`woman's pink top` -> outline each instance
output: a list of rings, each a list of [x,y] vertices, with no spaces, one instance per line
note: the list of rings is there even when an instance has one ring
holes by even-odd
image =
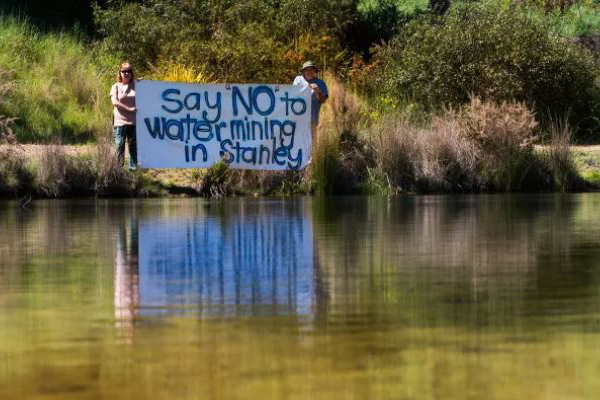
[[[135,107],[135,90],[134,83],[125,84],[121,83],[115,83],[111,88],[110,95],[112,99],[117,100],[127,107]],[[113,113],[114,117],[114,126],[135,125],[136,113],[124,110],[115,106],[114,107]]]

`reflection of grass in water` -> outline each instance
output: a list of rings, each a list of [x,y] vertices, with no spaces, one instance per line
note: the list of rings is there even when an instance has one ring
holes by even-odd
[[[485,325],[488,329],[502,331],[531,323],[530,315],[542,315],[550,309],[562,309],[566,314],[589,312],[589,303],[568,300],[574,292],[592,294],[600,279],[587,271],[599,259],[592,255],[584,262],[578,258],[575,249],[585,246],[590,237],[578,233],[592,228],[595,224],[593,194],[580,197],[558,195],[554,196],[473,196],[457,198],[418,198],[413,201],[367,199],[362,211],[359,207],[334,216],[317,212],[315,252],[318,256],[326,287],[331,287],[331,307],[355,298],[350,308],[382,321],[407,320],[420,325],[451,325],[478,329]],[[341,270],[337,265],[348,249],[353,249],[352,257]],[[572,221],[581,207],[589,211],[574,226]],[[544,301],[555,296],[566,299],[553,305]],[[361,302],[361,298],[369,298],[369,303]],[[361,279],[366,274],[372,278]]]

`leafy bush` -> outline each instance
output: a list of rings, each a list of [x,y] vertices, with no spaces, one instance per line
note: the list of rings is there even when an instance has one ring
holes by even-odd
[[[426,110],[437,110],[443,105],[459,105],[468,102],[471,95],[496,101],[512,100],[523,101],[535,111],[542,124],[546,126],[553,119],[567,115],[578,139],[588,140],[595,136],[600,124],[598,117],[600,110],[600,69],[588,52],[550,33],[549,28],[529,18],[517,9],[509,10],[472,6],[458,7],[445,18],[432,20],[425,18],[411,24],[389,43],[377,49],[377,67],[371,85],[372,90],[398,98],[407,98],[424,106]]]
[[[177,0],[151,0],[143,3],[115,3],[107,9],[95,7],[95,20],[108,48],[128,59],[143,69],[161,62],[174,62],[201,67],[218,82],[259,82],[288,83],[295,76],[302,61],[310,58],[329,68],[336,68],[346,62],[349,56],[341,45],[347,28],[356,17],[356,0],[288,0],[271,3],[257,0],[247,1],[214,2],[204,1],[192,2]]]

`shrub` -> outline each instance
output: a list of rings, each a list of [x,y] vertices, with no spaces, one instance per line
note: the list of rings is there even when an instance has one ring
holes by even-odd
[[[221,2],[217,4],[203,1],[193,2],[174,0],[152,0],[142,3],[114,3],[106,9],[95,7],[95,21],[109,49],[122,55],[141,67],[167,60],[187,65],[209,66],[206,72],[219,82],[256,82],[289,83],[296,73],[303,60],[310,58],[329,68],[336,68],[344,64],[349,56],[341,45],[345,30],[356,14],[356,2],[352,0],[289,0],[272,3],[257,0]]]
[[[194,184],[194,188],[202,197],[222,197],[233,193],[233,182],[232,178],[233,174],[225,161],[221,160],[209,168],[195,171],[192,174],[192,178],[197,182]]]
[[[212,75],[206,72],[206,68],[202,66],[194,66],[196,65],[187,66],[178,62],[173,62],[161,61],[156,67],[152,67],[151,75],[148,78],[155,80],[173,82],[202,83],[208,83],[212,82]]]
[[[512,102],[495,103],[472,97],[470,103],[458,109],[448,110],[421,126],[402,116],[390,116],[379,121],[371,130],[367,140],[374,150],[374,163],[369,168],[370,186],[384,193],[413,192],[438,192],[523,191],[559,189],[571,189],[578,178],[568,151],[568,137],[552,142],[548,155],[537,153],[533,146],[536,136],[537,124],[532,112],[522,103]]]
[[[444,116],[437,116],[433,118],[424,135],[424,147],[423,164],[421,168],[422,177],[420,179],[421,190],[428,192],[476,192],[480,190],[480,171],[478,163],[482,157],[481,150],[475,142],[468,140],[465,136],[458,134],[459,128],[459,121],[455,118],[456,114],[448,113]]]
[[[458,134],[477,146],[479,155],[478,168],[482,177],[482,183],[494,190],[521,190],[523,181],[527,174],[533,153],[533,145],[537,138],[535,134],[537,123],[533,114],[525,105],[517,102],[503,102],[499,104],[473,97],[468,104],[461,109],[458,119]],[[450,111],[449,118],[455,118]]]
[[[43,147],[36,164],[36,170],[34,186],[36,191],[43,197],[51,197],[56,198],[70,196],[89,196],[94,194],[96,178],[96,174],[93,161],[90,157],[83,155],[70,155],[65,152],[62,146],[55,144],[51,144]]]
[[[370,89],[397,98],[407,98],[422,105],[428,110],[438,109],[443,105],[460,105],[468,102],[471,95],[499,102],[509,100],[523,101],[534,110],[545,127],[554,118],[567,116],[579,140],[590,139],[600,125],[597,115],[600,111],[599,68],[587,51],[552,34],[549,27],[531,19],[519,8],[501,9],[486,3],[486,8],[475,5],[457,7],[444,19],[423,18],[409,25],[388,44],[377,48],[377,67]]]

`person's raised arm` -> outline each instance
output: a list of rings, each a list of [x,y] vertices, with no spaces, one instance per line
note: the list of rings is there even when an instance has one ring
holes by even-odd
[[[313,89],[315,93],[317,99],[320,103],[324,103],[327,99],[327,96],[320,88],[316,83],[311,83],[313,84],[310,84],[311,89]]]

